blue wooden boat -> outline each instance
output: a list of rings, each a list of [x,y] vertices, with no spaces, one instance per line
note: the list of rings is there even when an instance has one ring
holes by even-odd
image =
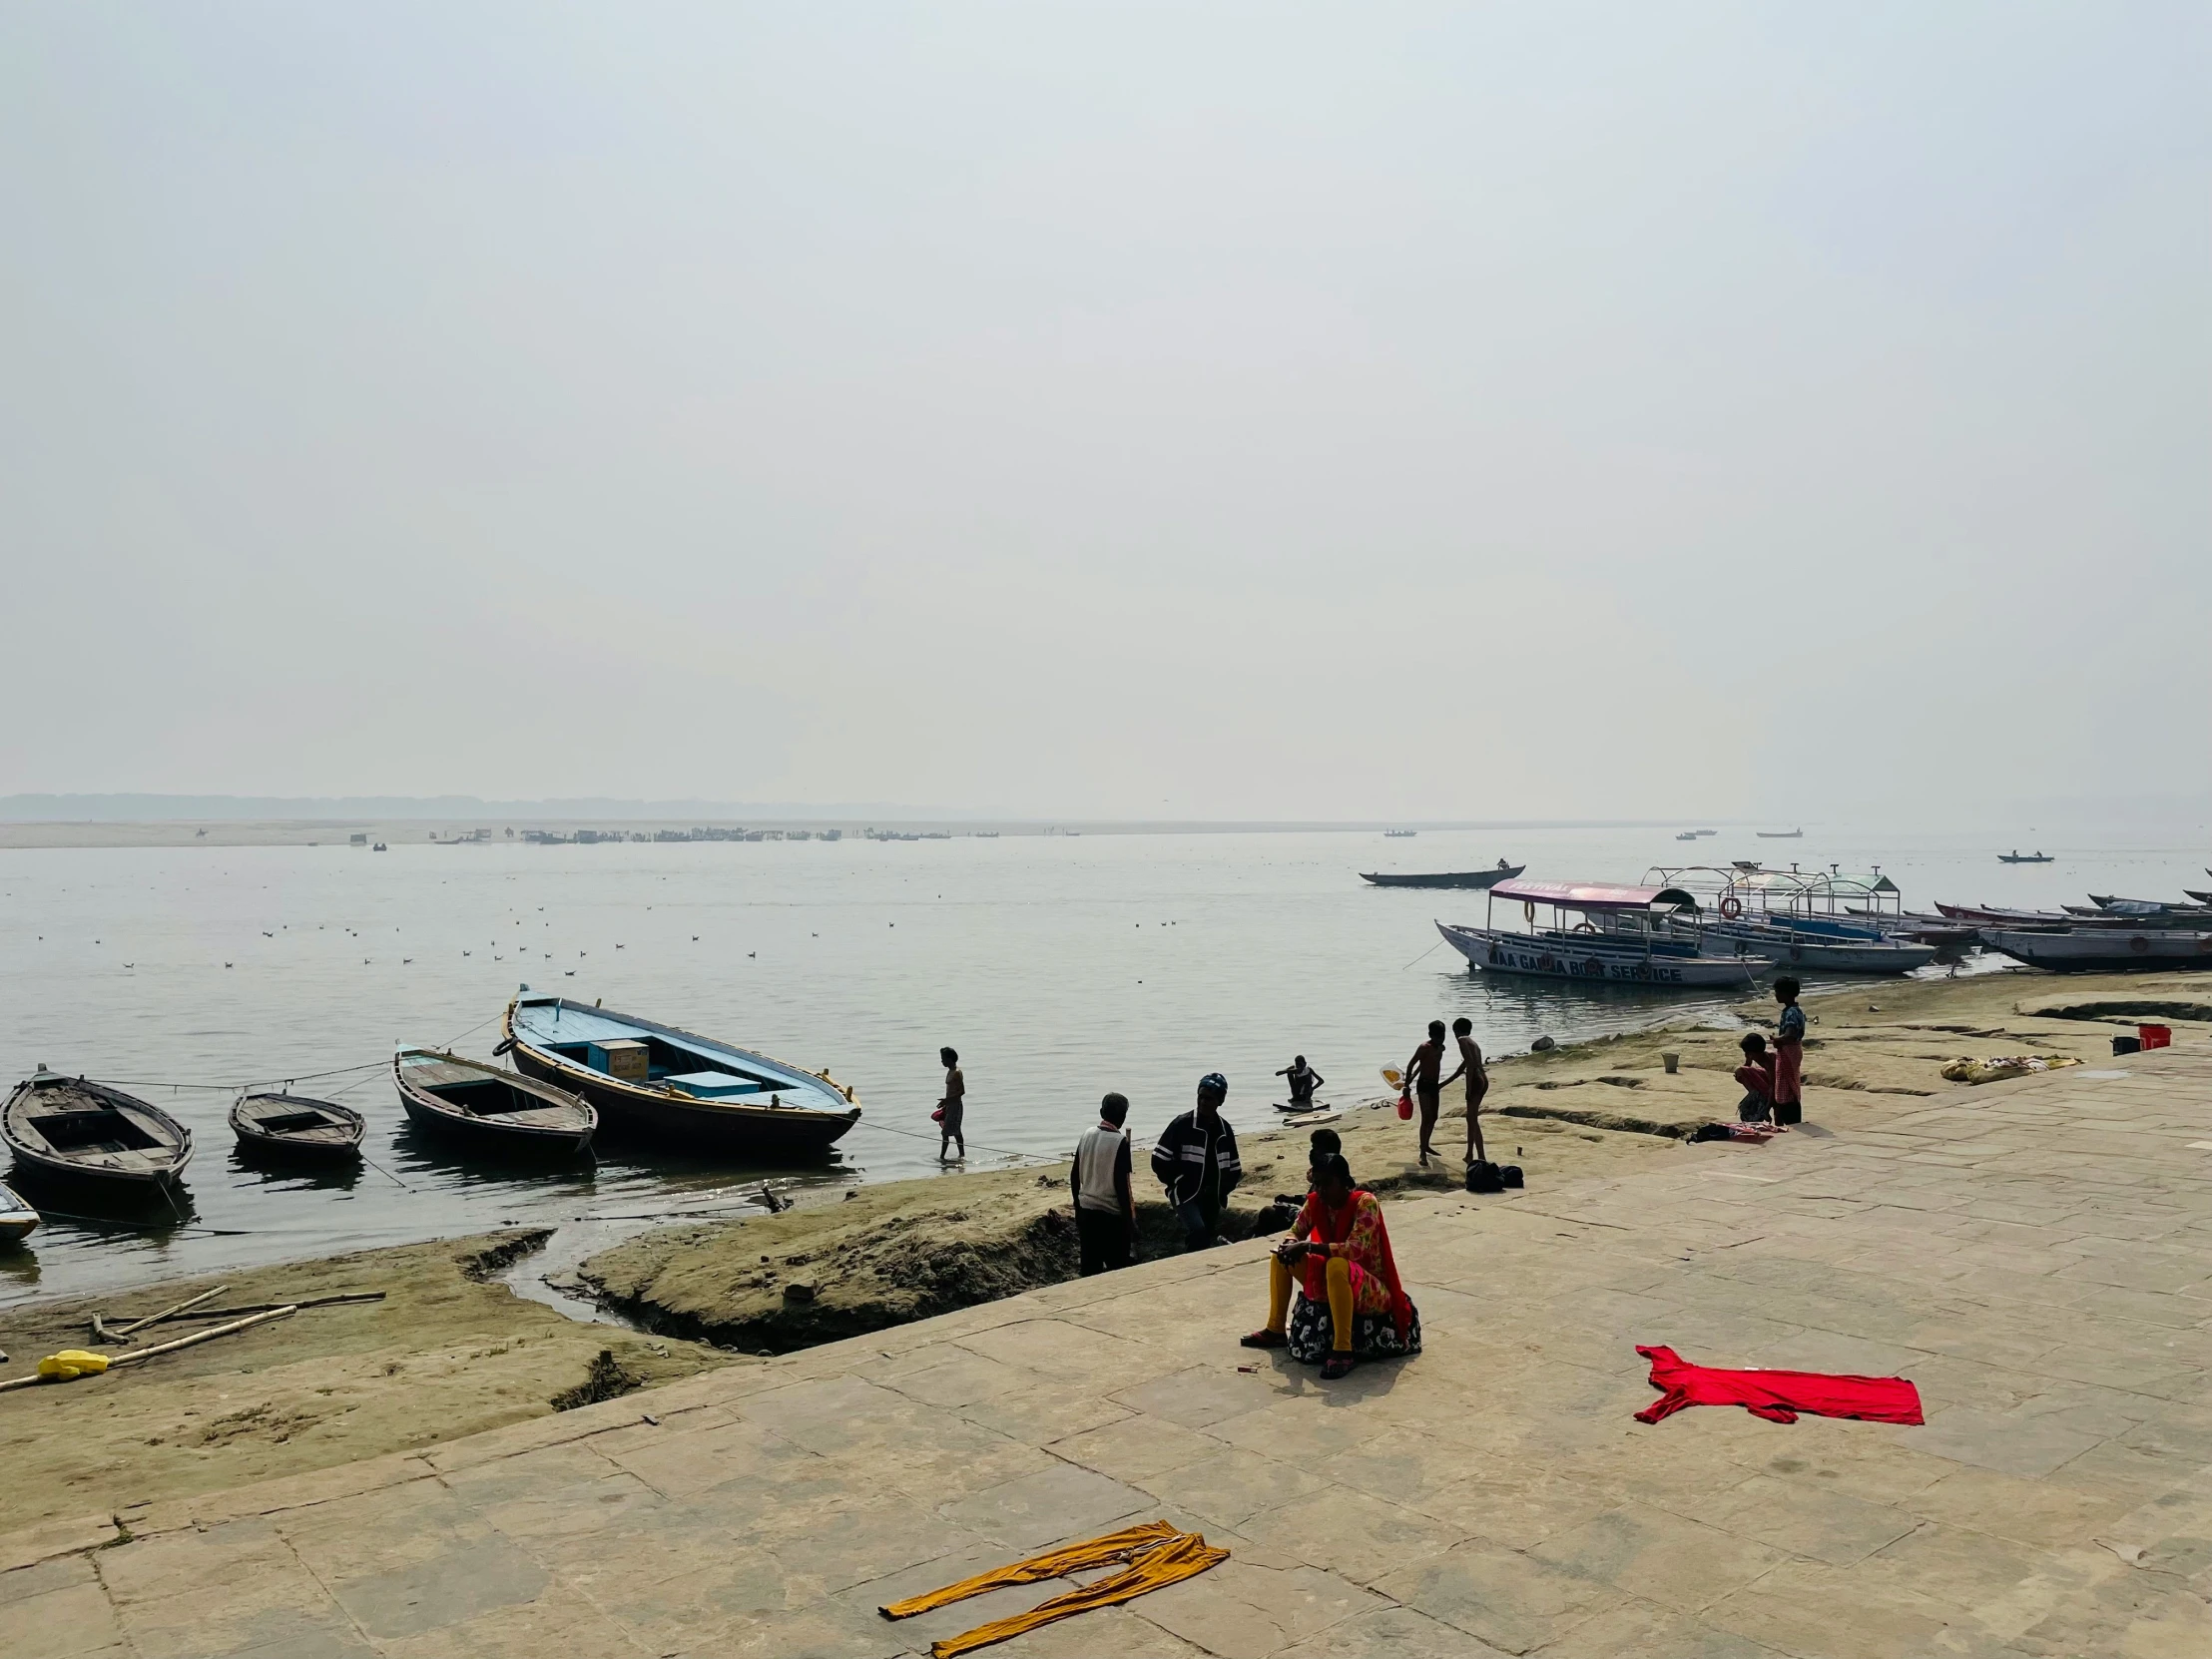
[[[510,1052],[518,1071],[587,1099],[608,1125],[688,1152],[717,1154],[764,1162],[785,1162],[821,1157],[861,1117],[851,1090],[829,1076],[673,1027],[557,996],[532,996],[525,987],[507,1007],[502,1052]]]

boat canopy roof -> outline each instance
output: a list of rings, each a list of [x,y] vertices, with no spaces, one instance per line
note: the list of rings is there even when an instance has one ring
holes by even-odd
[[[1691,893],[1677,886],[1620,885],[1507,879],[1492,885],[1492,895],[1576,910],[1611,912],[1665,908],[1699,910],[1698,902]]]

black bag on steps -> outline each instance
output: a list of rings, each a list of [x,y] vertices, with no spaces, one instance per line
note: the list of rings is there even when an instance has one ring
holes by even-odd
[[[1504,1191],[1504,1185],[1499,1166],[1488,1161],[1475,1161],[1468,1166],[1465,1179],[1465,1190],[1472,1194],[1495,1194]]]

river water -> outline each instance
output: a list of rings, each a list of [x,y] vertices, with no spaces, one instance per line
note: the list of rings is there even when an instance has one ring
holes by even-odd
[[[2062,847],[2054,865],[2000,867],[1989,842],[1865,831],[1765,842],[1737,830],[1689,846],[1661,830],[1547,830],[1382,836],[1368,832],[963,837],[912,842],[523,844],[0,850],[0,1073],[20,1078],[38,1065],[125,1083],[196,1130],[185,1216],[173,1226],[50,1218],[26,1249],[0,1250],[0,1302],[534,1222],[567,1221],[570,1251],[672,1213],[732,1207],[767,1185],[894,1179],[936,1171],[937,1047],[958,1047],[969,1084],[970,1168],[1066,1151],[1107,1089],[1127,1093],[1141,1140],[1187,1106],[1201,1073],[1224,1071],[1239,1126],[1269,1123],[1278,1069],[1303,1051],[1340,1102],[1380,1092],[1379,1067],[1404,1060],[1429,1019],[1469,1015],[1487,1051],[1510,1054],[1544,1032],[1567,1040],[1722,1006],[1686,993],[1484,979],[1438,942],[1430,918],[1479,920],[1482,895],[1370,888],[1359,870],[1462,868],[1525,860],[1530,877],[1635,880],[1650,863],[1741,856],[1861,869],[1879,861],[1919,909],[1936,899],[2047,906],[2095,890],[2165,897],[2202,882],[2203,849],[2169,842]],[[856,1086],[865,1115],[828,1166],[810,1171],[709,1168],[672,1155],[607,1155],[592,1169],[531,1175],[476,1169],[408,1128],[383,1067],[395,1042],[447,1045],[488,1056],[503,1003],[521,983],[626,1010],[831,1072]],[[369,1114],[368,1169],[341,1177],[269,1174],[236,1156],[225,1118],[234,1088],[339,1071],[296,1090],[349,1102]]]

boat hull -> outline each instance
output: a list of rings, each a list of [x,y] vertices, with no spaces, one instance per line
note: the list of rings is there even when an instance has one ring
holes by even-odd
[[[289,1096],[253,1095],[234,1103],[229,1120],[242,1152],[255,1156],[319,1163],[358,1162],[366,1125],[362,1115],[336,1103]],[[312,1112],[326,1118],[328,1128],[311,1134],[286,1133],[268,1128],[266,1111],[257,1115],[257,1107],[294,1107],[298,1113]]]
[[[1744,988],[1756,984],[1755,968],[1744,960],[1664,954],[1649,955],[1593,936],[1590,942],[1572,944],[1504,930],[1458,926],[1437,922],[1439,933],[1479,971],[1564,980],[1582,983],[1687,988],[1723,987]]]
[[[1938,951],[1934,944],[1873,941],[1841,941],[1801,937],[1769,938],[1723,929],[1709,931],[1707,948],[1726,947],[1780,966],[1801,971],[1885,975],[1906,973],[1934,961]]]
[[[498,1121],[461,1110],[408,1078],[408,1051],[393,1056],[393,1077],[405,1112],[412,1123],[450,1141],[493,1156],[588,1157],[597,1123],[596,1115],[586,1107],[582,1123],[544,1125]],[[499,1081],[503,1075],[495,1069],[447,1056],[438,1056],[452,1065],[465,1065],[488,1080]]]
[[[2134,971],[2171,968],[2179,965],[2212,966],[2212,933],[2154,929],[2135,932],[2104,928],[2086,932],[2038,932],[1988,928],[1980,933],[1983,945],[2033,967],[2059,972]]]
[[[18,1086],[0,1113],[0,1135],[13,1157],[19,1176],[107,1190],[149,1194],[177,1187],[194,1151],[192,1131],[150,1104],[104,1085],[43,1074]],[[83,1118],[111,1113],[122,1119],[133,1144],[111,1151],[84,1144],[73,1148],[49,1142],[36,1127],[41,1118],[64,1115]]]
[[[584,1098],[597,1109],[611,1130],[681,1150],[765,1163],[807,1162],[822,1159],[861,1117],[857,1105],[838,1110],[792,1105],[776,1106],[690,1097],[667,1088],[621,1080],[559,1052],[516,1024],[517,1001],[508,1005],[503,1034],[517,1069],[525,1075]],[[835,1087],[817,1075],[690,1033],[598,1008],[563,1003],[562,1007],[620,1024],[639,1033],[700,1045],[715,1055],[756,1063],[771,1074],[792,1073],[792,1092],[807,1086],[823,1097],[835,1098]]]
[[[36,1211],[4,1185],[0,1185],[0,1246],[18,1244],[39,1226],[40,1218]]]
[[[1362,879],[1379,886],[1387,887],[1464,890],[1484,890],[1499,881],[1520,876],[1526,865],[1471,871],[1416,873],[1362,872]]]

